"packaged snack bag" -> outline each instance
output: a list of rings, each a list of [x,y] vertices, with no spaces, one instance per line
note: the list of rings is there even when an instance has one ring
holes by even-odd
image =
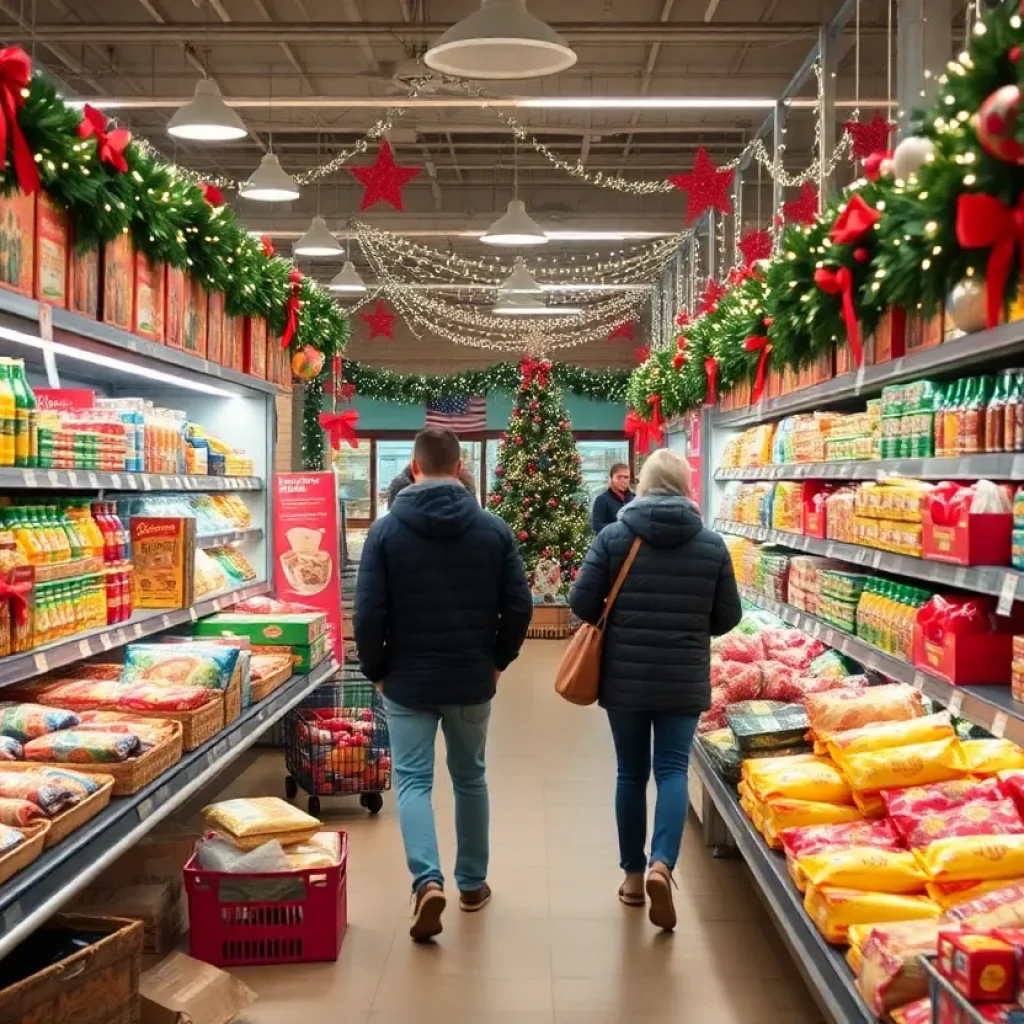
[[[23,748],[21,743],[15,739],[5,736],[0,736],[0,762],[5,761],[17,761],[23,759]]]
[[[80,799],[73,790],[59,780],[49,777],[42,772],[4,771],[0,768],[0,798],[5,798],[28,801],[36,805],[46,817],[53,817],[78,803]]]
[[[878,793],[854,792],[853,796],[854,804],[865,819],[878,820],[886,818],[884,802]]]
[[[818,741],[824,741],[829,755],[838,762],[843,756],[936,741],[956,737],[948,712],[940,713],[903,721],[875,723],[834,734],[818,735]]]
[[[202,687],[153,684],[135,684],[120,689],[114,706],[124,710],[144,712],[177,712],[199,709],[218,697],[216,691]]]
[[[769,802],[761,804],[762,822],[761,831],[769,845],[774,849],[782,849],[782,843],[779,835],[787,829],[802,826],[849,823],[862,820],[862,816],[856,808],[846,805],[779,798],[774,798]]]
[[[122,732],[134,735],[139,739],[141,748],[145,750],[160,743],[173,733],[174,722],[157,719],[136,717],[115,711],[87,711],[81,713],[81,719],[75,731],[93,731]]]
[[[926,888],[926,895],[939,905],[944,912],[952,908],[977,899],[986,894],[1006,887],[1006,880],[992,880],[986,882],[970,881],[950,883],[927,883]]]
[[[754,793],[763,801],[776,797],[825,803],[846,804],[853,803],[850,788],[837,767],[825,759],[816,759],[811,762],[792,763],[793,758],[785,758],[749,760],[744,765],[744,776]]]
[[[943,914],[943,921],[961,921],[976,927],[1016,927],[1024,924],[1024,883],[1016,882],[1006,882],[1003,887],[992,890],[979,896],[973,900],[959,904]]]
[[[6,825],[0,824],[0,855],[8,853],[15,847],[21,844],[25,839],[24,834],[16,828]]]
[[[29,761],[90,764],[118,763],[140,754],[140,745],[138,737],[130,733],[67,730],[30,741],[25,748],[25,758]]]
[[[41,768],[39,774],[48,780],[55,781],[68,790],[78,800],[83,800],[99,791],[101,784],[88,775],[63,768]]]
[[[923,716],[925,712],[921,695],[916,689],[905,684],[886,684],[864,688],[846,688],[808,696],[806,704],[810,727],[815,734],[831,734],[861,727],[873,722],[907,720]]]
[[[70,728],[77,724],[78,718],[74,713],[57,708],[35,704],[23,703],[4,706],[0,712],[0,734],[10,737],[22,743],[57,730]]]
[[[863,821],[846,824],[813,826],[787,829],[780,836],[786,855],[798,858],[832,849],[840,849],[852,846],[895,850],[901,847],[900,839],[888,821],[875,822]]]
[[[812,885],[807,888],[804,901],[805,910],[828,942],[839,944],[845,943],[848,929],[853,924],[878,924],[893,921],[903,922],[938,917],[939,908],[926,897],[878,893],[831,887],[817,887]],[[863,948],[866,957],[870,939]]]
[[[881,1018],[894,1008],[924,997],[928,990],[927,976],[919,960],[922,955],[933,954],[937,951],[938,931],[951,928],[949,924],[941,924],[936,918],[889,923],[879,922],[872,927],[870,935],[862,946],[862,962],[858,977],[858,988],[869,1008]]]
[[[117,702],[124,689],[117,680],[105,680],[84,679],[59,681],[46,687],[43,699],[74,710],[111,707],[116,707]]]
[[[843,756],[842,769],[852,789],[859,792],[877,792],[884,789],[908,786],[920,786],[957,779],[966,773],[966,763],[958,740],[954,737],[937,741]]]
[[[291,845],[285,848],[285,854],[292,869],[309,869],[333,867],[339,863],[341,858],[341,846],[340,837],[337,832],[318,832],[307,842]]]
[[[190,644],[132,644],[127,647],[121,681],[127,683],[143,682],[164,685],[195,687],[224,691],[230,683],[238,661],[239,648],[202,643]]]
[[[742,755],[730,728],[725,728],[701,734],[698,738],[698,742],[708,757],[716,773],[727,781],[737,783],[741,777]]]
[[[844,657],[840,652],[832,650],[828,650],[814,659],[807,667],[806,674],[813,677],[829,677],[840,679],[854,674],[860,670],[858,666]]]
[[[871,847],[852,847],[845,849],[834,849],[800,857],[796,863],[800,873],[812,885],[871,891],[877,893],[924,894],[927,877],[917,863],[912,853]]]
[[[931,1024],[932,1018],[932,1006],[931,999],[927,996],[890,1011],[893,1024]]]
[[[881,792],[886,811],[899,831],[905,836],[905,830],[911,828],[916,820],[929,812],[941,812],[976,800],[999,800],[1002,795],[999,784],[993,779],[979,780],[961,779],[931,785],[885,790]]]
[[[748,634],[734,630],[722,636],[714,638],[711,642],[712,656],[723,662],[734,662],[753,663],[763,660],[764,654],[760,634]]]
[[[44,814],[36,804],[22,799],[0,798],[0,824],[17,827],[24,827],[44,818]]]
[[[998,801],[979,800],[939,812],[928,812],[917,818],[900,816],[899,828],[910,848],[923,848],[938,840],[958,836],[987,835],[1007,835],[1024,833],[1024,822],[1011,800],[1005,799]]]
[[[778,750],[800,743],[807,728],[807,718],[804,709],[800,705],[785,704],[774,701],[756,700],[733,704],[726,709],[726,720],[740,750],[745,752]]]
[[[1024,769],[1024,750],[1009,739],[987,739],[967,740],[962,742],[962,748],[968,763],[969,770],[973,775],[987,776],[1010,770]]]
[[[201,813],[209,826],[225,833],[243,849],[250,849],[276,838],[283,846],[307,841],[320,830],[320,822],[315,818],[293,807],[282,799],[273,797],[233,799],[206,806]]]
[[[1024,877],[1024,833],[998,836],[958,836],[934,841],[926,847],[914,851],[922,867],[932,882],[981,881]]]

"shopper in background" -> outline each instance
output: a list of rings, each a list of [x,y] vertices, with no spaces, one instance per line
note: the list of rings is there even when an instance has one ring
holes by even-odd
[[[630,489],[631,480],[629,467],[624,463],[615,463],[609,471],[609,487],[596,497],[593,503],[591,513],[591,530],[598,535],[603,528],[615,522],[621,510],[634,500],[635,495]]]
[[[467,470],[462,468],[458,475],[458,479],[465,489],[477,499],[477,487],[476,480],[472,474]]]
[[[392,479],[388,487],[386,496],[388,510],[390,511],[399,493],[406,487],[413,483],[413,477],[410,463],[398,474]]]
[[[622,868],[626,874],[618,896],[628,906],[643,906],[645,889],[650,902],[650,921],[668,931],[677,924],[671,885],[688,807],[687,771],[699,714],[710,707],[710,637],[728,632],[740,621],[742,610],[729,554],[720,536],[704,528],[698,510],[690,499],[690,469],[684,458],[664,448],[651,455],[641,471],[636,500],[622,511],[618,521],[595,537],[569,596],[570,607],[584,622],[598,623],[611,587],[637,536],[642,541],[606,623],[598,703],[607,711],[618,763],[615,806]],[[650,856],[646,856],[647,822],[646,792],[652,766],[658,791]]]
[[[507,523],[480,508],[475,497],[460,481],[460,445],[451,430],[431,427],[417,434],[411,467],[415,483],[399,491],[389,514],[371,526],[362,554],[354,608],[354,633],[362,672],[383,687],[397,781],[399,817],[415,898],[411,937],[420,942],[441,933],[445,899],[431,800],[436,736],[439,723],[446,742],[448,767],[454,788],[457,847],[455,874],[461,910],[482,910],[492,895],[486,880],[489,855],[489,807],[484,760],[488,722],[498,677],[518,655],[532,616],[532,598],[518,550]]]

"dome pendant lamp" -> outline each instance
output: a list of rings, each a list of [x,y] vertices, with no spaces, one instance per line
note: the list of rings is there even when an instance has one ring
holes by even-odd
[[[345,262],[341,270],[329,283],[328,288],[331,292],[346,294],[365,294],[368,288],[350,260]]]
[[[217,84],[209,79],[200,79],[196,85],[193,99],[175,111],[168,124],[167,130],[170,135],[177,138],[205,142],[226,141],[244,138],[248,133],[239,115],[225,103]]]
[[[541,227],[527,212],[524,202],[518,199],[518,180],[517,137],[513,135],[513,198],[509,201],[506,213],[494,221],[480,238],[482,242],[491,245],[514,246],[532,246],[546,244],[549,240]]]

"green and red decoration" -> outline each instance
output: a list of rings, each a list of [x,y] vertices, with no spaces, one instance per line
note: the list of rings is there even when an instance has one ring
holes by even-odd
[[[632,342],[634,339],[634,330],[637,323],[633,320],[626,320],[614,327],[609,333],[606,340],[609,342],[622,341]]]
[[[297,335],[299,327],[301,304],[301,290],[303,279],[301,272],[293,267],[289,273],[290,293],[286,302],[286,317],[284,330],[281,336],[281,348],[288,348]]]
[[[640,416],[633,408],[628,411],[625,418],[623,428],[626,435],[633,440],[636,450],[640,454],[646,454],[654,448],[660,447],[663,441],[664,423],[661,413],[661,399],[659,395],[651,395],[648,399],[648,414],[646,418]]]
[[[668,179],[675,188],[685,192],[687,197],[686,214],[686,224],[692,224],[705,210],[712,209],[727,214],[733,213],[733,204],[729,192],[734,176],[733,169],[719,169],[714,165],[703,146],[698,149],[694,166],[689,173],[672,176]]]
[[[0,156],[7,165],[10,147],[15,178],[21,190],[28,195],[40,188],[40,174],[19,122],[19,110],[23,107],[31,79],[31,61],[27,53],[18,46],[0,49]]]
[[[310,345],[306,345],[292,354],[291,367],[294,376],[301,380],[310,380],[319,375],[323,369],[325,360],[324,354]]]
[[[340,413],[321,413],[319,417],[319,423],[328,436],[331,448],[336,451],[340,449],[342,442],[346,443],[353,449],[358,447],[358,440],[356,429],[360,415],[356,409],[348,409]]]
[[[393,150],[389,142],[385,138],[380,145],[376,161],[370,165],[349,168],[352,175],[363,185],[364,191],[360,206],[360,211],[365,211],[379,202],[385,202],[399,212],[404,212],[404,204],[401,190],[421,173],[422,168],[397,165],[394,160]]]
[[[773,246],[771,233],[766,229],[752,229],[744,234],[737,244],[737,248],[743,256],[745,268],[751,268],[756,262],[771,257]]]
[[[749,336],[744,340],[743,347],[747,353],[759,353],[751,397],[751,403],[756,404],[762,399],[766,384],[768,363],[772,349],[767,333],[759,334]],[[766,332],[771,325],[771,317],[764,317],[762,323]]]
[[[109,129],[108,120],[103,113],[86,103],[83,109],[83,117],[78,127],[78,134],[83,139],[95,139],[97,156],[100,162],[114,172],[121,174],[128,172],[128,166],[125,151],[131,140],[131,134],[127,130],[117,128]]]

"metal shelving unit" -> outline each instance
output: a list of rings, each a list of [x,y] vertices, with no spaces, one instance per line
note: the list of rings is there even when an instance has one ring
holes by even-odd
[[[241,717],[200,748],[185,754],[180,762],[134,796],[115,799],[102,813],[46,853],[0,888],[0,958],[8,954],[10,950],[115,861],[118,857],[241,755],[264,732],[338,669],[330,657],[309,674],[294,677],[263,701],[243,711]]]
[[[48,490],[173,492],[190,491],[205,493],[231,491],[262,491],[265,483],[258,477],[226,476],[199,476],[100,472],[72,470],[1,468],[0,473],[0,490],[17,489]]]
[[[772,464],[756,467],[717,469],[713,477],[717,481],[739,480],[744,481],[796,480],[812,479],[862,481],[904,476],[927,480],[974,480],[985,478],[1002,481],[1024,480],[1024,454],[995,453],[954,458],[930,458],[811,463]]]
[[[236,529],[200,535],[196,537],[196,546],[203,548],[215,547],[230,543],[241,543],[263,539],[264,533],[263,528],[250,528],[248,529]]]

